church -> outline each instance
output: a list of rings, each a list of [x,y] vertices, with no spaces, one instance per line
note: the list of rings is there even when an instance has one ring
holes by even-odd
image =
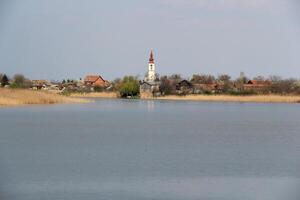
[[[156,66],[154,61],[154,57],[153,50],[151,50],[149,59],[148,64],[148,70],[145,76],[143,81],[140,84],[140,92],[141,98],[149,98],[157,96],[159,96],[159,87],[160,83],[158,74],[156,72]]]
[[[153,83],[154,82],[158,79],[157,75],[155,71],[155,64],[154,59],[153,50],[151,50],[150,55],[149,61],[148,64],[148,71],[145,77],[144,81]]]

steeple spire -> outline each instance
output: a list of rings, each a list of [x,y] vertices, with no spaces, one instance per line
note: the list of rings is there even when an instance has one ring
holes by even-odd
[[[153,50],[151,49],[149,61],[149,63],[154,63],[154,61]]]

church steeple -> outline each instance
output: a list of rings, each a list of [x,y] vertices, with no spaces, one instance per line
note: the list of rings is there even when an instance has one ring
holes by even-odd
[[[145,76],[146,80],[146,81],[150,82],[154,82],[156,79],[155,65],[154,60],[153,50],[151,50],[150,55],[148,66],[148,72],[146,78]]]
[[[150,54],[149,63],[154,63],[154,61],[153,50],[151,50]]]

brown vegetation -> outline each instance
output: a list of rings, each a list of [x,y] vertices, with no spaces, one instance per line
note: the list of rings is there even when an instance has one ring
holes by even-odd
[[[168,100],[186,100],[201,101],[205,101],[226,102],[253,102],[272,103],[300,103],[300,96],[292,96],[272,95],[263,95],[243,96],[222,95],[191,95],[181,96],[175,95],[171,95],[169,96],[159,97],[155,99]]]
[[[117,92],[90,92],[88,93],[71,93],[70,96],[73,97],[84,97],[95,98],[93,97],[98,98],[117,98],[118,96]]]
[[[75,98],[67,97],[57,94],[39,91],[28,90],[22,89],[10,89],[0,88],[0,106],[14,106],[30,104],[45,104],[66,103],[80,103],[89,102],[86,100]]]

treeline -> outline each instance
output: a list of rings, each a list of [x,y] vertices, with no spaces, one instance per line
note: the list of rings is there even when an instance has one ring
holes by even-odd
[[[10,78],[5,74],[0,74],[0,81],[1,87],[19,88],[30,88],[31,84],[31,81],[23,75],[21,74],[16,74],[11,78]]]
[[[247,77],[242,73],[239,78],[233,79],[229,74],[222,74],[217,76],[206,74],[194,74],[191,78],[185,79],[179,74],[166,75],[160,76],[158,83],[158,87],[154,87],[153,92],[162,95],[173,95],[200,94],[217,94],[240,95],[270,94],[291,95],[300,95],[300,80],[292,78],[286,79],[276,76],[271,76],[267,78],[260,76],[251,78]],[[122,97],[133,96],[139,95],[139,85],[143,82],[135,76],[125,76],[125,77],[116,79],[112,82],[109,90],[119,92]]]
[[[168,76],[161,76],[160,81],[159,92],[160,92],[166,95],[173,94],[177,94],[181,92],[181,94],[189,93],[204,94],[210,94],[214,93],[223,94],[242,95],[261,94],[280,94],[284,95],[289,94],[300,95],[300,80],[292,78],[286,79],[282,78],[278,76],[271,76],[267,78],[260,76],[251,78],[246,77],[242,72],[239,78],[233,79],[227,74],[222,74],[216,77],[214,75],[204,74],[194,74],[191,78],[183,79],[180,74],[175,74]],[[183,85],[182,89],[180,83],[184,80],[190,83],[194,90],[185,91],[186,87]]]

